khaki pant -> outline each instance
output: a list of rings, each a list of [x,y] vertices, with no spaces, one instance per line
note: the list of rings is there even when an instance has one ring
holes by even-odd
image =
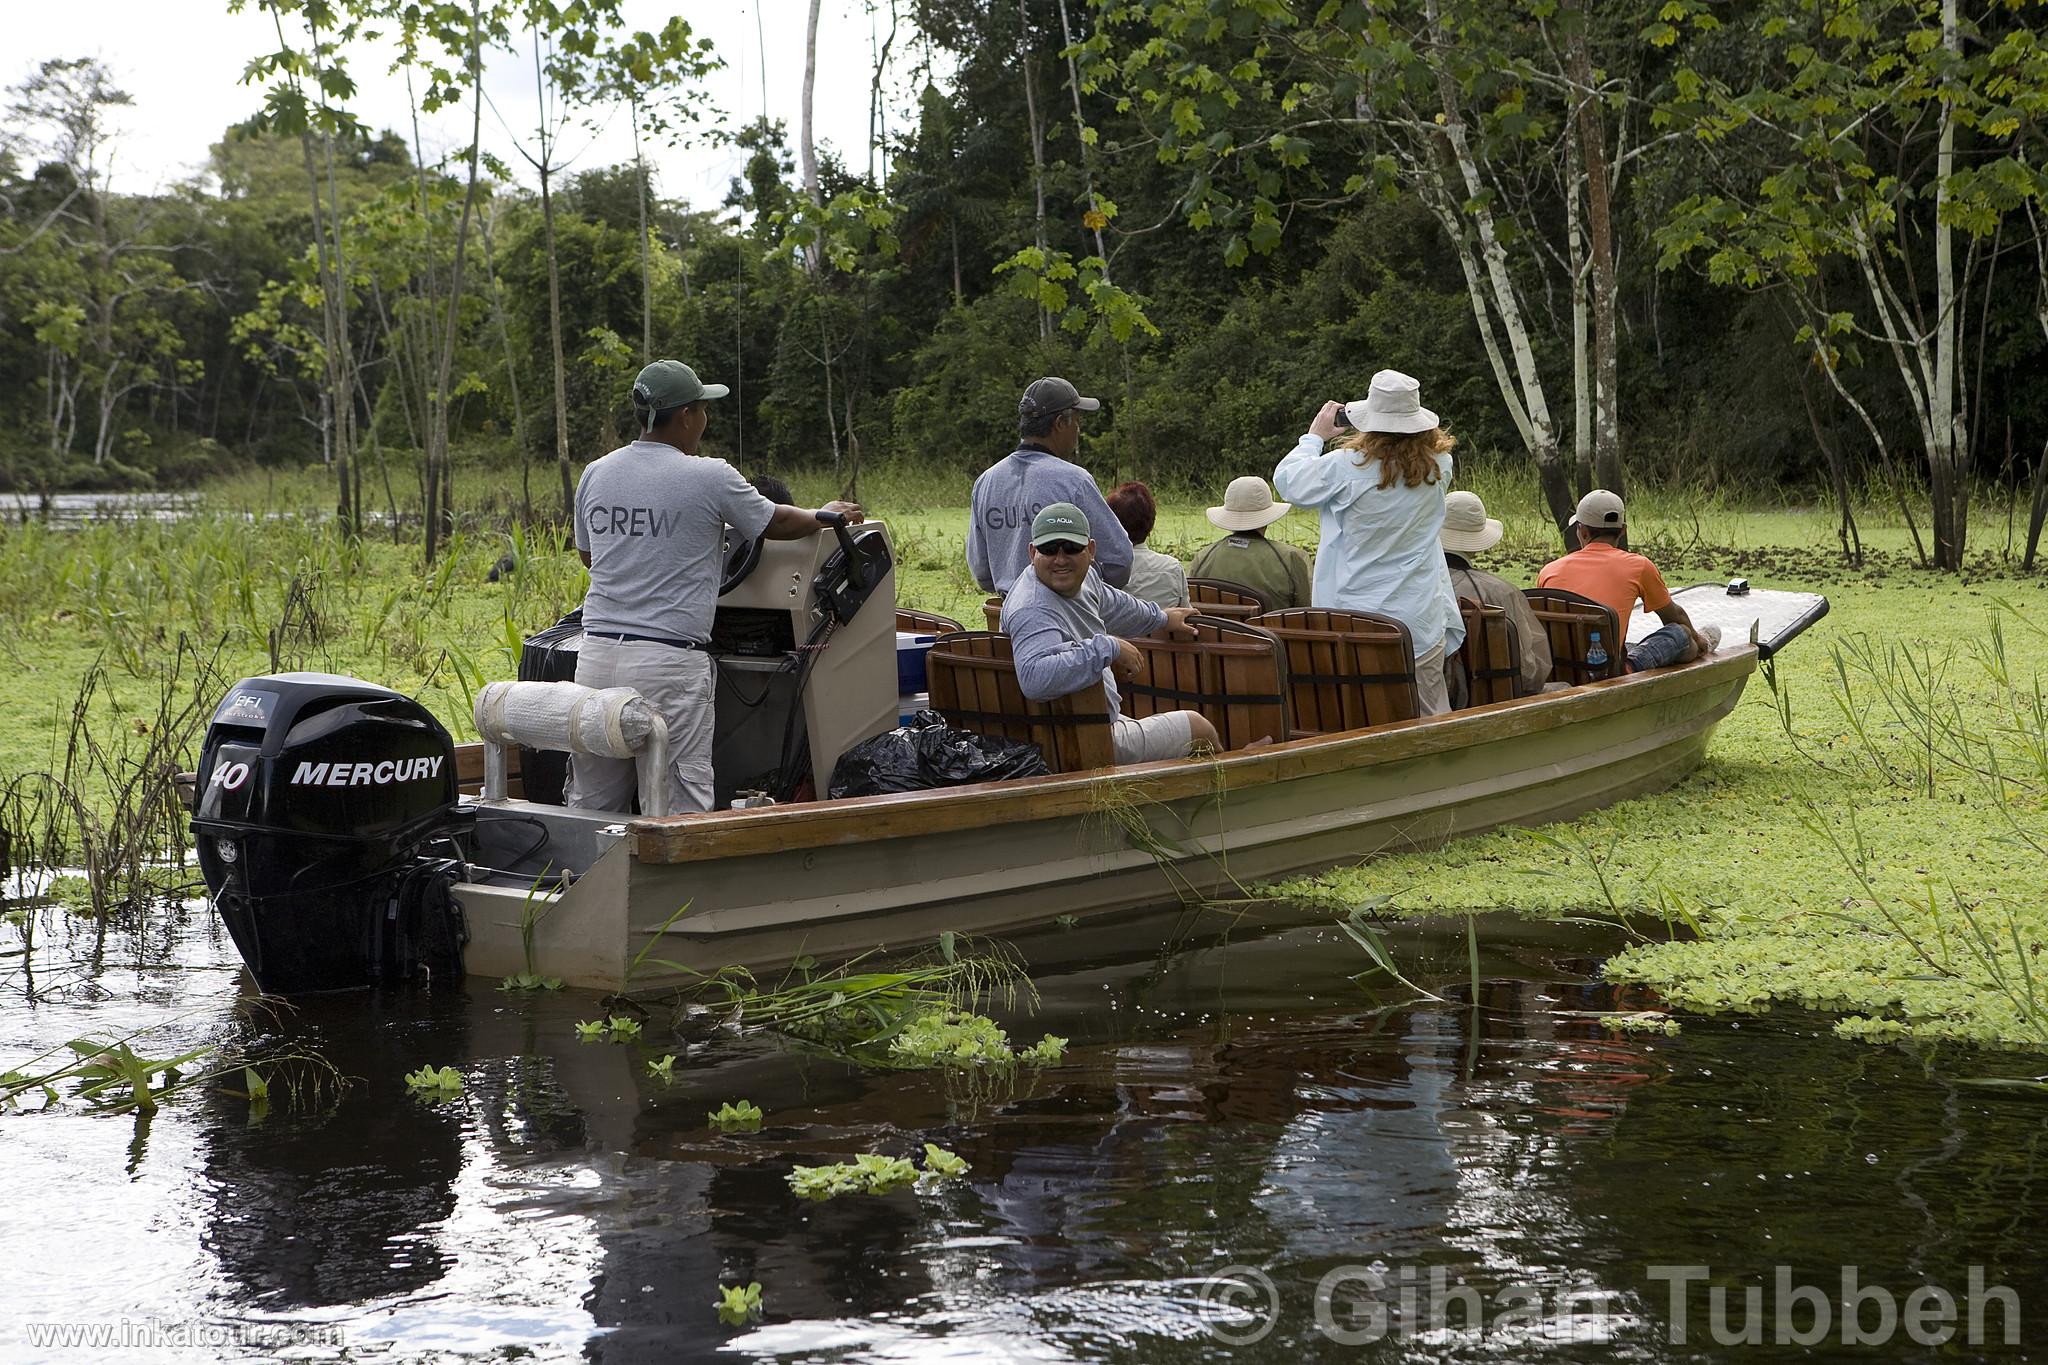
[[[1451,710],[1445,674],[1445,651],[1441,639],[1437,645],[1416,658],[1415,672],[1421,716],[1445,715]]]
[[[592,688],[632,687],[661,715],[667,727],[669,752],[668,798],[670,814],[712,809],[715,670],[706,652],[641,641],[618,641],[585,636],[581,644],[576,682]],[[572,807],[612,812],[630,811],[637,788],[635,760],[574,754],[565,803]]]

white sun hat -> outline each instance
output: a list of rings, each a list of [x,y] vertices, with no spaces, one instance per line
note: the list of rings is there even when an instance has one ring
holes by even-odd
[[[1352,426],[1359,431],[1409,434],[1427,431],[1440,425],[1437,414],[1421,406],[1418,380],[1395,370],[1381,370],[1372,377],[1368,398],[1345,404],[1346,415]]]
[[[1487,517],[1482,499],[1475,493],[1461,490],[1447,494],[1444,523],[1440,535],[1440,542],[1444,549],[1461,554],[1480,552],[1492,547],[1502,538],[1503,522]]]
[[[1262,529],[1286,515],[1293,508],[1291,503],[1275,500],[1266,479],[1258,476],[1244,476],[1235,479],[1228,485],[1222,506],[1207,508],[1207,515],[1213,524],[1226,531],[1239,532]]]

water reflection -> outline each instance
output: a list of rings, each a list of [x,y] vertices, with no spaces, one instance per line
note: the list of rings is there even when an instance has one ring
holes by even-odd
[[[246,1103],[224,1095],[170,1104],[145,1134],[128,1118],[65,1113],[0,1118],[12,1170],[29,1188],[64,1191],[62,1218],[23,1202],[0,1206],[0,1274],[19,1287],[22,1321],[153,1319],[338,1323],[364,1358],[496,1359],[513,1352],[615,1363],[711,1358],[804,1361],[1302,1359],[1700,1359],[1665,1342],[1670,1299],[1649,1266],[1705,1264],[1722,1283],[1753,1283],[1780,1263],[1821,1284],[1853,1253],[1867,1283],[1965,1285],[1971,1264],[2033,1306],[2045,1302],[2035,1226],[2043,1203],[2039,1107],[1952,1081],[1999,1061],[1841,1044],[1805,1016],[1691,1023],[1679,1038],[1613,1038],[1578,1013],[1619,1003],[1594,970],[1610,944],[1573,931],[1483,924],[1479,991],[1471,989],[1462,920],[1398,933],[1400,958],[1434,998],[1351,978],[1360,956],[1316,922],[1223,926],[1161,921],[1117,939],[1088,929],[1028,941],[1044,1009],[1012,1031],[1074,1038],[1066,1064],[1007,1084],[859,1070],[760,1040],[667,1041],[652,1021],[646,1047],[578,1043],[574,1023],[604,1009],[589,995],[361,994],[311,1002],[258,1031],[319,1050],[360,1081],[333,1103],[252,1121]],[[201,920],[154,929],[47,1001],[0,1006],[0,1061],[85,1033],[178,1016],[177,1040],[243,1028],[230,948]],[[931,1140],[972,1162],[968,1180],[925,1191],[804,1204],[785,1185],[789,1165],[913,1151]],[[1227,1353],[1211,1337],[1204,1279],[1234,1263],[1270,1276],[1281,1310],[1268,1336]],[[1317,1285],[1352,1265],[1378,1278],[1346,1280],[1339,1325],[1378,1321],[1386,1339],[1339,1352],[1313,1318]],[[421,1065],[456,1065],[468,1087],[447,1106],[413,1101],[399,1078]],[[712,1313],[719,1284],[763,1283],[767,1320],[733,1330]],[[1430,1273],[1483,1305],[1482,1320],[1425,1328]],[[768,1113],[760,1134],[718,1135],[705,1111],[744,1098]],[[1536,1310],[1501,1324],[1505,1294],[1533,1292]],[[681,1052],[671,1084],[647,1073],[647,1056]],[[53,1283],[48,1266],[89,1263],[96,1273]]]

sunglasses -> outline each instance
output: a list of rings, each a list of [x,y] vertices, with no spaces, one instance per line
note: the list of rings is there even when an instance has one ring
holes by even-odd
[[[1049,557],[1066,556],[1074,556],[1083,553],[1087,548],[1086,544],[1061,540],[1043,543],[1033,547],[1040,553]]]

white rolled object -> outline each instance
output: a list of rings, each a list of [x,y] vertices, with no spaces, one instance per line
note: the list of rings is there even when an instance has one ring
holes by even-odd
[[[489,742],[623,759],[638,756],[661,721],[654,708],[631,687],[595,689],[572,682],[498,682],[488,683],[475,698],[474,719],[480,736]]]

